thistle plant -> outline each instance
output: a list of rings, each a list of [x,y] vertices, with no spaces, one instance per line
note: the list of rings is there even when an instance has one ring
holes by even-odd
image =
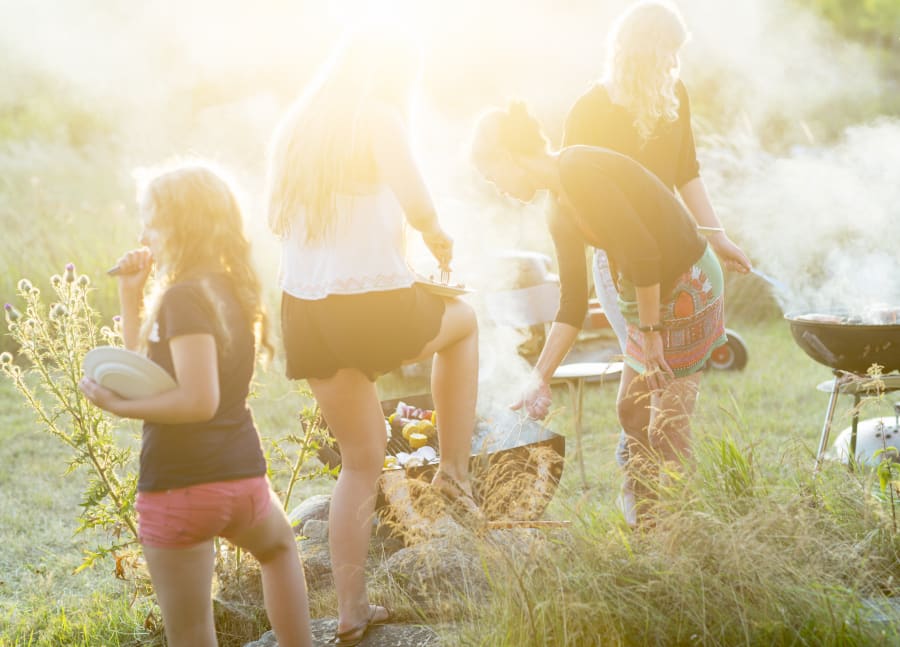
[[[334,440],[325,426],[318,405],[304,407],[299,413],[300,435],[292,432],[268,440],[267,457],[270,477],[283,473],[287,475],[287,483],[283,493],[280,493],[283,507],[287,513],[290,509],[290,502],[293,491],[298,482],[312,479],[325,475],[336,476],[340,467],[330,468],[322,464],[311,471],[302,471],[307,462],[323,448],[333,445]],[[300,394],[311,398],[311,392],[301,389]]]
[[[34,414],[41,430],[53,436],[70,448],[72,454],[64,474],[81,471],[87,474],[88,481],[81,500],[76,534],[91,530],[104,531],[108,539],[100,545],[85,551],[85,558],[76,572],[93,565],[98,558],[114,557],[116,576],[125,577],[124,567],[137,544],[137,528],[133,504],[137,480],[133,449],[117,446],[114,433],[116,428],[113,419],[91,404],[78,388],[84,355],[97,345],[122,345],[118,319],[114,318],[112,326],[100,325],[100,314],[90,306],[91,283],[88,276],[76,274],[75,266],[69,263],[62,274],[51,276],[52,295],[49,302],[42,297],[41,291],[26,278],[18,282],[18,302],[5,304],[5,315],[9,332],[17,348],[17,357],[7,351],[0,355],[0,372],[10,379]]]

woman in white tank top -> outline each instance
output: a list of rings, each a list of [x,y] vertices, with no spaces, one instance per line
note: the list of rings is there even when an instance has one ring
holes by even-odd
[[[342,467],[330,506],[330,546],[338,605],[337,645],[357,645],[370,625],[390,621],[389,610],[368,603],[364,574],[376,489],[385,454],[385,423],[373,379],[404,364],[433,357],[432,393],[439,420],[440,465],[431,486],[477,524],[483,519],[472,497],[468,468],[475,414],[478,362],[475,312],[463,301],[435,296],[416,285],[403,253],[406,223],[418,231],[443,270],[449,269],[453,242],[440,226],[431,198],[413,158],[407,132],[407,113],[421,58],[417,49],[396,33],[359,32],[346,39],[320,76],[290,109],[273,137],[267,183],[269,225],[284,243],[281,274],[282,318],[288,377],[307,380],[340,447]]]

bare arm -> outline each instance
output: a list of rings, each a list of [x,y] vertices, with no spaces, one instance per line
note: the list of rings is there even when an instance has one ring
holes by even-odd
[[[554,321],[551,326],[545,344],[535,365],[534,371],[543,382],[549,383],[554,373],[572,347],[581,329],[568,324]]]
[[[566,323],[554,322],[551,327],[543,348],[532,373],[532,379],[527,385],[522,398],[510,407],[515,410],[524,407],[529,416],[536,419],[544,419],[548,413],[552,400],[552,395],[549,384],[554,373],[573,345],[581,329]]]
[[[448,271],[452,253],[452,240],[441,228],[432,199],[417,164],[411,147],[408,133],[398,114],[385,106],[373,113],[374,153],[376,162],[383,181],[390,187],[404,211],[407,219],[411,226],[421,232],[425,243],[443,269]]]
[[[674,378],[674,373],[665,359],[663,339],[660,331],[646,331],[641,333],[643,337],[642,349],[644,354],[645,376],[648,386],[651,390],[663,388],[670,379]],[[640,327],[655,327],[660,325],[660,284],[656,284],[649,286],[634,287],[637,302]]]
[[[161,424],[178,424],[203,422],[212,418],[218,409],[220,398],[216,344],[213,336],[205,333],[177,336],[169,340],[177,385],[174,389],[151,397],[131,400],[126,400],[88,378],[83,378],[80,385],[87,398],[101,408],[120,417],[140,419]]]
[[[682,185],[678,190],[688,209],[700,226],[714,230],[708,237],[709,241],[717,255],[727,269],[744,273],[749,272],[752,266],[751,262],[741,249],[729,239],[712,205],[704,183],[701,177],[697,176]]]

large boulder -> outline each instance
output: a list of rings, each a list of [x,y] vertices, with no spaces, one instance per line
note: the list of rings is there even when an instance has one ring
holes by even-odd
[[[488,592],[488,582],[479,553],[474,549],[471,536],[459,535],[437,538],[410,546],[392,554],[382,566],[382,571],[379,575],[388,579],[401,589],[408,597],[426,613],[443,616],[447,609],[465,600],[472,601],[483,597]]]

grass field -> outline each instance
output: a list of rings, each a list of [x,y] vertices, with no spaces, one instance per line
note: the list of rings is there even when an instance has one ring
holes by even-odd
[[[577,521],[573,549],[588,549],[583,562],[555,584],[572,590],[563,596],[533,588],[533,603],[545,638],[537,639],[522,631],[521,590],[500,586],[489,609],[472,610],[473,619],[487,612],[502,620],[476,632],[463,622],[453,639],[466,644],[505,645],[546,644],[596,644],[583,631],[588,618],[606,631],[606,644],[636,644],[639,637],[660,641],[678,623],[677,642],[703,644],[751,644],[839,644],[840,613],[852,613],[861,598],[896,593],[898,541],[883,507],[871,503],[871,477],[852,475],[843,467],[829,464],[817,482],[809,476],[827,397],[814,386],[829,376],[828,370],[812,362],[793,344],[785,323],[774,319],[741,329],[749,348],[750,362],[742,372],[712,372],[705,378],[695,422],[697,442],[708,449],[723,448],[718,439],[730,438],[738,454],[725,461],[709,450],[698,458],[697,478],[684,486],[679,520],[667,535],[631,540],[622,537],[621,520],[614,505],[620,478],[612,456],[617,432],[614,410],[615,389],[609,385],[587,387],[585,407],[585,460],[588,486],[583,489],[574,463],[567,466],[548,516]],[[72,576],[91,537],[73,536],[82,475],[64,475],[67,453],[51,438],[37,431],[30,415],[6,382],[0,382],[0,624],[0,645],[130,645],[155,643],[143,622],[154,606],[146,597],[131,598],[134,586],[114,578],[111,562]],[[293,425],[300,399],[275,366],[259,375],[253,406],[262,434],[277,434]],[[731,581],[732,600],[717,603],[729,611],[740,601],[746,613],[727,631],[717,614],[703,607],[703,596],[722,595],[722,581]],[[816,482],[821,509],[803,514],[805,526],[780,539],[757,531],[763,526],[784,532],[787,520],[800,514]],[[833,599],[834,626],[807,625],[792,612],[812,609],[822,599]],[[562,433],[572,433],[566,392],[557,391],[551,427]],[[735,549],[733,564],[699,564],[701,552],[729,554],[729,548]],[[306,482],[293,500],[331,488],[329,479]],[[754,474],[742,481],[747,490],[728,489],[730,467]],[[768,569],[753,559],[784,557],[786,570]],[[849,425],[849,403],[840,403],[835,429]],[[898,637],[853,629],[842,638]],[[863,416],[888,413],[887,402],[870,403]],[[763,619],[758,611],[784,608],[783,617]],[[123,442],[134,442],[135,427],[126,424],[122,431]],[[408,387],[395,378],[387,387],[396,395]],[[638,632],[624,620],[631,612],[644,629]],[[545,575],[539,567],[529,574],[535,587]],[[764,596],[750,604],[741,587]],[[691,569],[679,576],[676,569],[690,561]],[[628,563],[632,576],[623,580],[623,563]],[[744,501],[743,513],[726,501]],[[749,554],[739,559],[742,536]],[[833,572],[810,572],[812,568],[829,567]],[[671,567],[660,570],[663,556]],[[678,590],[677,601],[666,597]]]

